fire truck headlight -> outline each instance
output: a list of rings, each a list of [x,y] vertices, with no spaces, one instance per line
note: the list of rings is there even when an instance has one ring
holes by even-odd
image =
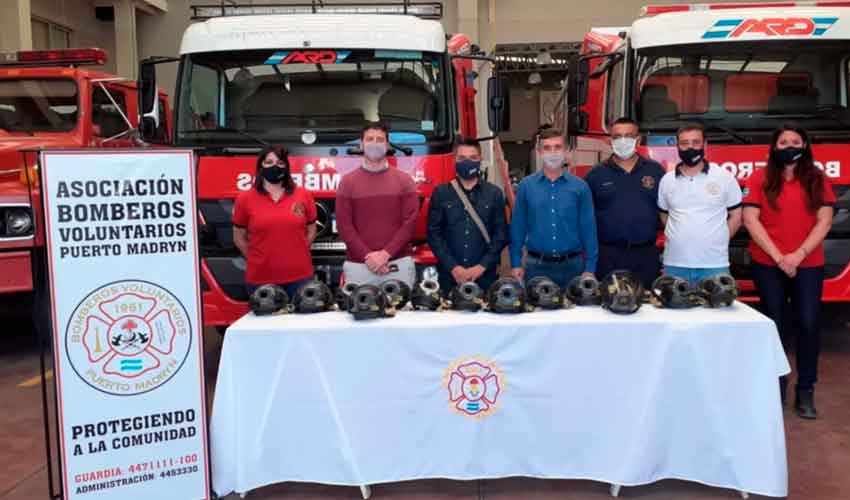
[[[11,209],[6,211],[5,218],[5,224],[7,236],[15,237],[20,236],[25,236],[31,234],[33,229],[33,221],[29,210],[25,209]]]

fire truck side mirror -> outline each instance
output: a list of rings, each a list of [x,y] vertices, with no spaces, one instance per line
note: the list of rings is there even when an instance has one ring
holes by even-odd
[[[566,130],[568,137],[574,137],[585,132],[586,124],[586,115],[581,111],[581,107],[587,102],[588,86],[589,62],[587,58],[573,57],[569,62],[566,89],[567,96],[565,109],[566,119]]]
[[[156,63],[149,61],[141,61],[139,69],[139,78],[137,82],[138,96],[138,107],[140,115],[139,122],[139,131],[143,140],[148,141],[152,139],[159,124],[159,102],[157,98],[156,73]]]
[[[619,53],[607,54],[598,57],[604,58],[588,76],[591,79],[599,78],[609,71],[613,66],[623,59],[623,54],[618,52]]]
[[[489,127],[494,134],[510,130],[510,90],[507,78],[494,76],[488,79],[488,121]]]

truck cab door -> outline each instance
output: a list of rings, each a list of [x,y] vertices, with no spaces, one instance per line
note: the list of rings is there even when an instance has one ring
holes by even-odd
[[[618,104],[617,109],[622,110],[622,88],[612,89],[608,87],[608,83],[614,73],[618,71],[622,74],[623,68],[624,51],[605,53],[584,55],[572,61],[567,79],[567,121],[568,136],[577,136],[590,134],[605,135],[606,126],[606,117],[602,114],[606,111],[613,111],[613,107],[605,105],[610,101]],[[615,90],[617,95],[609,95],[611,90]]]

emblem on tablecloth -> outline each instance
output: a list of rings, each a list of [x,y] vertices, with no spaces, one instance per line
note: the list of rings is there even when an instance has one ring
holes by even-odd
[[[192,338],[190,321],[183,305],[173,294],[161,287],[145,281],[127,280],[105,285],[94,290],[83,299],[72,314],[66,329],[66,348],[68,359],[73,369],[86,384],[102,392],[117,395],[135,395],[150,391],[166,383],[180,370],[188,354]]]
[[[451,363],[446,371],[444,382],[448,391],[449,405],[453,410],[463,415],[476,418],[483,418],[493,414],[498,407],[500,394],[505,390],[505,377],[493,361],[478,357],[463,357]]]

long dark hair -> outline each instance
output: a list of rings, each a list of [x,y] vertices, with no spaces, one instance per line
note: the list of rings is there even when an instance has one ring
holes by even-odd
[[[287,148],[271,146],[265,146],[257,158],[254,185],[255,189],[259,192],[265,194],[266,190],[263,186],[263,175],[262,177],[263,162],[268,155],[274,153],[286,167],[286,171],[282,179],[282,185],[287,195],[292,193],[296,187],[292,178],[289,158]]]
[[[823,173],[815,166],[808,133],[799,125],[792,123],[784,123],[773,132],[770,145],[770,151],[766,168],[766,176],[763,188],[765,197],[772,208],[777,209],[777,201],[783,186],[784,165],[780,165],[776,157],[776,144],[780,136],[787,131],[796,132],[802,139],[804,143],[802,156],[797,162],[794,173],[795,177],[799,180],[805,194],[807,208],[812,212],[816,212],[823,204]]]

